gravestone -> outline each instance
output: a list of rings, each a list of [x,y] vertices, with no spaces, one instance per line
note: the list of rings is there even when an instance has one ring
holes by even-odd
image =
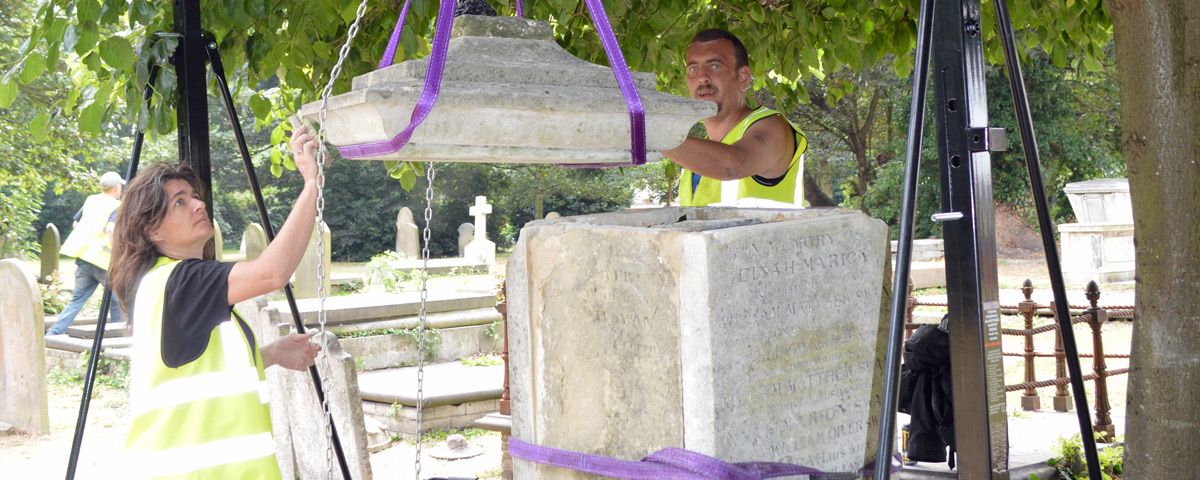
[[[1065,281],[1082,284],[1092,280],[1101,283],[1131,281],[1135,278],[1135,262],[1134,227],[1129,186],[1126,178],[1100,179],[1066,184],[1064,189],[1077,219],[1076,223],[1058,224],[1062,257],[1062,270]]]
[[[284,478],[313,479],[327,479],[326,451],[332,452],[326,441],[326,418],[318,400],[308,371],[297,371],[274,367],[266,370],[277,455]],[[327,350],[318,357],[317,365],[322,378],[322,384],[352,477],[356,479],[372,479],[367,438],[354,358],[343,350],[334,334],[327,333]],[[238,305],[238,311],[252,323],[261,344],[267,344],[277,340],[290,331],[289,324],[277,324],[264,314],[265,301],[251,300]],[[340,479],[342,474],[334,456],[332,478]],[[319,333],[312,338],[315,343],[320,341]]]
[[[547,220],[551,220],[561,218],[561,215],[557,212],[552,212],[554,211],[547,213],[544,218]]]
[[[475,217],[473,240],[467,244],[464,250],[464,258],[490,265],[495,262],[496,248],[495,243],[487,240],[486,223],[486,216],[492,212],[492,205],[488,204],[485,196],[475,196],[475,202],[469,209],[469,214]]]
[[[507,269],[508,334],[513,437],[538,445],[634,460],[665,447],[681,447],[732,462],[769,461],[802,464],[829,472],[855,472],[874,459],[885,353],[887,230],[885,224],[856,211],[833,209],[788,210],[664,208],[536,221],[523,228]],[[572,479],[593,477],[516,460],[516,479]]]
[[[419,230],[413,219],[413,214],[409,208],[404,207],[399,210],[396,222],[396,232],[395,251],[401,258],[408,259],[414,259],[419,257],[420,251]]]
[[[5,423],[27,433],[37,435],[50,434],[45,375],[44,319],[40,292],[30,272],[26,272],[18,261],[11,259],[0,260],[0,423]]]
[[[263,227],[257,223],[248,223],[242,237],[241,249],[246,261],[251,261],[257,259],[265,249],[268,243],[268,238]]]
[[[219,223],[215,221],[212,222],[214,233],[214,242],[215,258],[218,262],[223,260],[223,238]]]
[[[315,255],[317,248],[317,230],[323,235],[323,251],[321,257],[321,262],[324,266],[323,285],[327,295],[331,294],[330,290],[332,273],[331,262],[331,233],[327,225],[314,226],[314,232],[296,270],[293,275],[293,290],[296,298],[314,298],[318,296],[318,261]]]
[[[52,224],[47,224],[42,236],[41,244],[40,267],[39,282],[45,284],[49,283],[51,277],[57,275],[59,267],[60,235],[56,226]]]
[[[462,223],[458,228],[458,257],[465,257],[465,251],[466,247],[474,238],[474,226],[470,223]]]

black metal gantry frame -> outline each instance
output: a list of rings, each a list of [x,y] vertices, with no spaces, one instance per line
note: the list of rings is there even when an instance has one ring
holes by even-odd
[[[174,0],[174,33],[159,35],[176,36],[180,40],[172,59],[178,80],[177,120],[179,161],[190,165],[201,176],[208,215],[212,218],[213,206],[209,138],[207,75],[210,64],[223,100],[224,108],[230,120],[261,221],[269,241],[273,241],[275,233],[271,223],[233,101],[215,39],[201,29],[200,0]],[[108,315],[111,294],[107,281],[103,285],[102,302],[88,364],[82,397],[66,474],[67,480],[74,478]],[[334,451],[344,480],[351,479],[348,463],[332,416],[326,411]],[[145,133],[139,129],[135,133],[134,144],[126,177],[131,180],[137,173]],[[306,332],[290,283],[284,289],[293,320],[293,325],[299,334]],[[324,408],[328,408],[319,372],[314,365],[308,368],[318,400]],[[144,93],[143,101],[150,102],[159,67],[153,65]]]
[[[908,288],[917,185],[923,135],[930,54],[932,50],[935,93],[934,113],[937,129],[942,211],[932,217],[943,224],[951,345],[951,369],[959,479],[1007,479],[1009,475],[1007,430],[1001,348],[990,152],[1004,150],[1004,131],[988,127],[980,6],[979,0],[922,0],[919,18],[900,223],[900,234],[888,333],[884,388],[876,456],[879,463],[891,458],[894,437],[905,308],[904,293]],[[1056,318],[1062,334],[1090,479],[1102,479],[1057,249],[1040,170],[1040,160],[1006,0],[994,1],[1029,177],[1056,305]],[[889,468],[876,468],[875,480],[890,479]]]

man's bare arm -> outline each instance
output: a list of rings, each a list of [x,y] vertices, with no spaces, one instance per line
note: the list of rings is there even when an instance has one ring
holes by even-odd
[[[719,180],[733,180],[756,175],[771,178],[782,176],[788,169],[794,146],[793,131],[783,118],[772,116],[758,121],[748,129],[741,139],[729,146],[716,141],[688,137],[679,147],[663,152],[664,156],[703,176]]]

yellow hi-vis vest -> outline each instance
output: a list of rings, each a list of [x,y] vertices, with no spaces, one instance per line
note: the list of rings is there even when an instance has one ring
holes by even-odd
[[[177,368],[165,366],[161,353],[162,317],[168,278],[180,261],[161,257],[139,284],[131,318],[135,321],[134,358],[131,369],[130,407],[134,416],[126,442],[132,473],[140,478],[171,479],[277,479],[281,477],[275,454],[265,376],[260,353],[251,347],[236,319],[222,323],[212,330],[207,349],[195,360]]]
[[[120,206],[120,200],[104,193],[90,195],[85,201],[81,211],[81,216],[79,221],[63,244],[60,251],[64,255],[83,260],[103,269],[108,270],[111,253],[111,242],[106,230],[113,212]]]
[[[788,169],[783,179],[777,184],[770,186],[762,184],[752,176],[725,182],[702,176],[694,191],[692,181],[693,172],[684,168],[680,178],[679,197],[681,206],[705,206],[719,202],[731,203],[737,199],[750,198],[764,199],[785,204],[801,205],[803,201],[803,160],[802,156],[807,147],[806,137],[795,125],[788,121],[795,135],[795,150]],[[721,139],[721,143],[730,145],[741,139],[749,127],[758,120],[774,115],[779,115],[787,121],[786,117],[771,109],[760,107],[743,119]],[[728,189],[723,198],[722,194],[723,186]]]

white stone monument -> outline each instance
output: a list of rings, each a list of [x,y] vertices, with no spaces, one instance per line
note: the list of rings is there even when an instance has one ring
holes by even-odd
[[[465,251],[466,247],[474,238],[474,225],[470,223],[462,223],[458,228],[458,257],[465,257]]]
[[[371,155],[368,160],[559,164],[621,164],[630,162],[630,116],[611,69],[576,58],[556,44],[550,24],[514,17],[485,17],[466,15],[455,17],[439,99],[423,124],[414,131],[405,149],[388,154]],[[414,106],[422,93],[429,58],[406,61],[356,77],[351,91],[328,99],[328,142],[340,147],[388,142],[409,125]],[[632,72],[632,78],[644,106],[647,161],[661,157],[660,151],[680,145],[694,123],[715,113],[715,104],[655,91],[656,77],[653,73]],[[308,121],[315,122],[322,102],[306,104],[300,113]],[[341,149],[345,158],[363,158]]]
[[[420,249],[419,230],[414,221],[412,211],[407,207],[402,207],[397,215],[396,226],[396,232],[395,251],[401,258],[408,259],[415,259],[420,257]]]
[[[469,208],[469,214],[475,217],[473,240],[467,244],[464,250],[464,258],[489,265],[495,263],[496,251],[495,243],[487,239],[486,222],[486,216],[492,212],[492,205],[488,204],[485,196],[476,196],[474,205]]]
[[[265,249],[268,244],[268,238],[263,227],[257,223],[248,223],[242,237],[241,249],[246,261],[251,261],[257,259]]]
[[[1063,191],[1067,194],[1078,223],[1058,225],[1064,280],[1074,283],[1093,281],[1100,283],[1130,281],[1134,279],[1135,269],[1134,230],[1131,201],[1127,179],[1101,179],[1067,184]]]
[[[327,295],[331,295],[331,279],[332,275],[331,250],[331,233],[327,225],[322,224],[314,227],[314,231],[304,254],[293,276],[294,294],[296,298],[316,298],[318,294],[318,261],[315,255],[317,248],[317,232],[320,231],[323,236],[323,250],[321,254],[321,261],[324,265],[323,274],[323,285]]]
[[[40,291],[31,272],[26,272],[18,261],[11,259],[0,260],[0,424],[8,424],[23,432],[37,435],[50,434],[47,399],[43,310]]]
[[[830,472],[855,472],[874,459],[885,345],[887,234],[886,224],[855,211],[832,209],[795,210],[663,208],[535,221],[523,228],[506,271],[513,437],[536,445],[635,460],[664,447],[681,447],[731,462],[770,461],[800,464]],[[514,479],[578,479],[594,477],[516,459]]]

